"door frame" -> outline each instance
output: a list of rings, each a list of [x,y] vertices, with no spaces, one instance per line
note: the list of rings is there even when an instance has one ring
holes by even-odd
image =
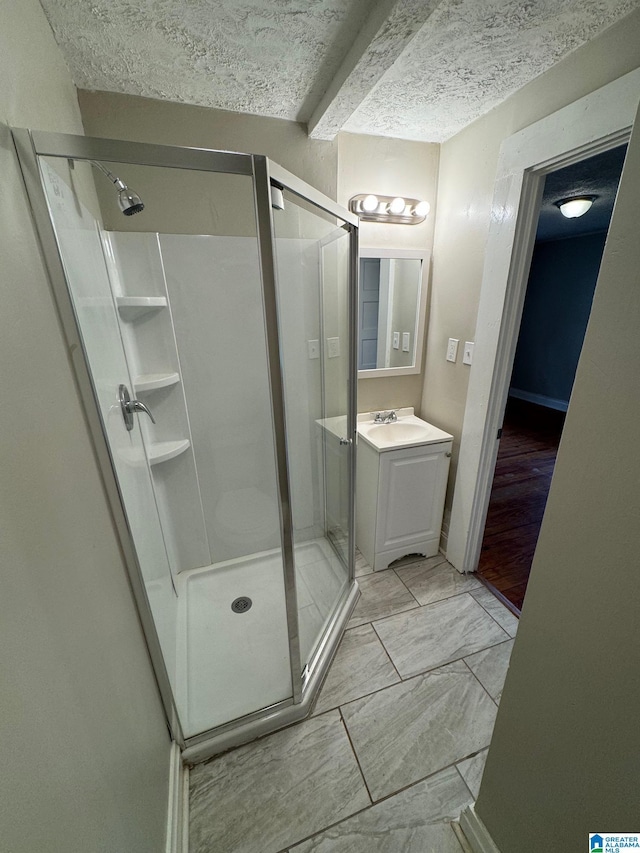
[[[498,431],[502,424],[519,330],[545,177],[549,173],[628,142],[640,97],[640,69],[636,69],[505,139],[501,147],[491,213],[476,328],[474,360],[471,367],[447,546],[447,559],[461,572],[477,571],[498,449]]]

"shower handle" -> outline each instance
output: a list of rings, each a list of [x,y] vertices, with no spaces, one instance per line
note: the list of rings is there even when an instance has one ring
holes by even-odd
[[[350,438],[340,437],[339,442],[340,440],[340,445],[350,445],[352,444],[352,440]]]
[[[140,401],[135,399],[131,399],[127,386],[124,384],[120,384],[118,394],[118,399],[127,431],[132,431],[134,424],[133,414],[136,412],[143,412],[149,416],[154,425],[156,422],[148,407]]]

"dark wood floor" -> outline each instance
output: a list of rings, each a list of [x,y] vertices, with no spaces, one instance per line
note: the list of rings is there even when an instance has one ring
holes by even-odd
[[[478,572],[485,581],[509,601],[517,610],[521,609],[550,484],[565,417],[564,413],[509,397],[493,483]]]

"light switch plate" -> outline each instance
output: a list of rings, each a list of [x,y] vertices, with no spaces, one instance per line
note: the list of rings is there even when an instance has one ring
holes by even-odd
[[[318,359],[320,356],[320,351],[319,340],[308,340],[308,359]]]
[[[450,362],[456,362],[457,358],[457,354],[459,342],[459,339],[449,338],[448,343],[446,356],[446,360]]]
[[[463,364],[470,365],[472,364],[474,347],[474,342],[466,341],[464,345],[463,358]]]
[[[410,332],[402,332],[402,352],[409,352],[410,348]]]
[[[400,333],[398,332],[393,332],[393,348],[395,349],[399,349],[400,345]]]

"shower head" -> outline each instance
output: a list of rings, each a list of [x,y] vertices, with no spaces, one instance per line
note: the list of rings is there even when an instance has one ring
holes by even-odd
[[[144,208],[144,204],[136,192],[124,185],[122,189],[119,190],[118,199],[118,203],[121,210],[125,216],[131,216],[142,211]]]
[[[90,163],[97,168],[110,179],[118,191],[118,205],[123,214],[127,216],[131,216],[144,210],[144,204],[138,194],[127,186],[123,181],[103,166],[99,161],[91,160]]]

